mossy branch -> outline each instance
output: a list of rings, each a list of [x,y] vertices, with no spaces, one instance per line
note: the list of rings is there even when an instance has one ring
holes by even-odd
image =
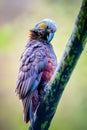
[[[38,109],[36,114],[36,118],[33,126],[33,130],[48,130],[49,127],[52,119],[55,113],[60,99],[67,83],[70,78],[71,74],[74,69],[79,58],[84,48],[87,41],[87,0],[83,0],[81,8],[76,20],[74,29],[70,37],[70,38],[67,43],[62,57],[60,62],[57,68],[55,75],[54,75],[52,80],[49,85],[48,84],[47,90],[42,102],[41,103]]]

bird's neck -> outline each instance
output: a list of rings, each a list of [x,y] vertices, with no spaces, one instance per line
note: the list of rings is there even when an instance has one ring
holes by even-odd
[[[30,40],[30,41],[35,40],[42,42],[42,41],[46,41],[46,33],[44,32],[41,34],[38,33],[34,31],[30,30],[29,36]]]

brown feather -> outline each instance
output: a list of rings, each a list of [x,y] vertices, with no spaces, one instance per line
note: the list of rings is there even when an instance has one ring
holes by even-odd
[[[43,42],[43,40],[46,40],[47,34],[47,32],[43,31],[40,32],[40,33],[30,30],[29,35],[30,41],[34,40],[38,41]]]

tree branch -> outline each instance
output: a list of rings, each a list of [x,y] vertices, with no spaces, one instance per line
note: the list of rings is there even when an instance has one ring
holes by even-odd
[[[77,62],[84,48],[87,41],[87,0],[83,0],[81,8],[76,20],[75,26],[70,38],[67,43],[62,57],[59,65],[58,66],[55,74],[49,85],[47,85],[47,89],[42,102],[41,103],[38,109],[36,114],[36,118],[33,126],[33,130],[48,130],[49,127],[52,119],[55,113],[60,99],[67,83],[70,78],[71,74],[74,69]],[[31,130],[31,128],[29,129]]]

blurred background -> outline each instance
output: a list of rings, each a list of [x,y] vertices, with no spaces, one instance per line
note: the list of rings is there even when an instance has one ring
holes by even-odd
[[[54,20],[58,26],[58,30],[53,40],[52,41],[58,60],[59,61],[64,50],[65,45],[69,38],[71,34],[77,14],[78,14],[82,1],[83,0],[27,0],[0,0],[0,130],[27,130],[29,126],[29,124],[25,125],[23,121],[22,110],[22,105],[15,93],[16,83],[19,65],[20,64],[19,60],[22,52],[23,52],[24,47],[29,38],[29,30],[39,21],[45,18],[50,18]],[[52,121],[50,128],[50,130],[87,130],[87,46],[86,46],[78,62],[70,79],[64,92],[58,107],[55,115]]]

